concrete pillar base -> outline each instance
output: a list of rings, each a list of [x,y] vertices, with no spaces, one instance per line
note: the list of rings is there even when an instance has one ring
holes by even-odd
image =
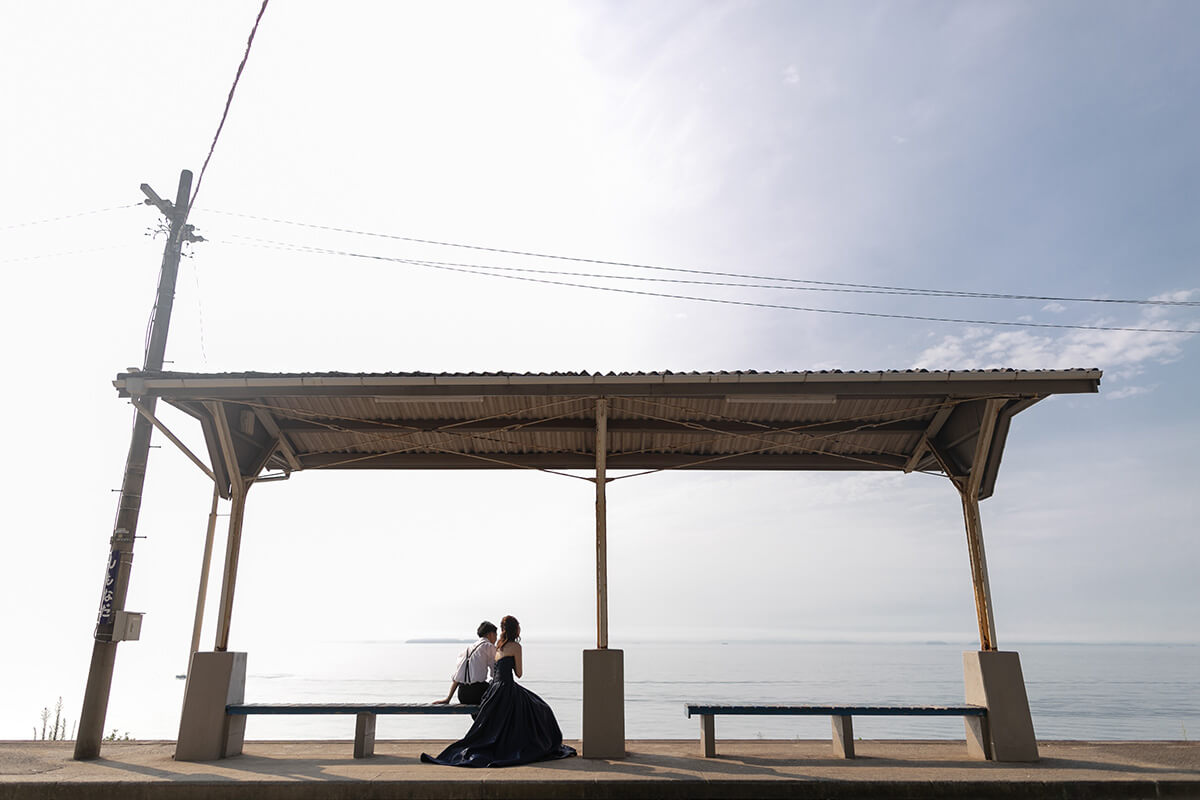
[[[246,716],[226,716],[225,705],[243,703],[245,683],[247,654],[234,652],[198,652],[193,654],[189,668],[175,757],[176,761],[209,761],[241,754],[243,745]]]
[[[967,704],[986,706],[988,712],[985,725],[967,737],[969,750],[974,757],[1006,762],[1030,762],[1038,760],[1039,755],[1018,653],[997,651],[969,651],[963,653],[965,696]]]
[[[855,757],[852,717],[847,715],[833,715],[831,719],[832,723],[832,744],[835,757],[851,759]]]
[[[582,758],[621,759],[626,758],[625,739],[623,658],[623,651],[610,649],[583,650],[583,709]]]

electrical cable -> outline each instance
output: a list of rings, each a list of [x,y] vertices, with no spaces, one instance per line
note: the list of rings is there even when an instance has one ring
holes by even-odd
[[[205,328],[202,301],[201,302],[202,293],[198,275],[199,271],[194,259],[191,259],[191,266],[196,292],[196,302],[198,326],[199,341],[201,353],[202,365],[207,369],[208,364],[206,348]]]
[[[218,140],[228,115],[235,92],[248,59],[253,41],[260,22],[268,4],[269,0],[263,0],[257,16],[249,35],[243,57],[238,67],[232,84],[228,94],[222,115],[208,152],[203,163],[190,199],[188,203],[188,211],[189,213],[197,195],[208,165],[213,155]]]
[[[0,264],[17,263],[27,261],[90,254],[98,252],[129,249],[137,246],[133,244],[126,243],[124,244],[112,245],[68,251],[64,251],[0,259]]]
[[[903,294],[990,299],[1101,303],[1143,305],[1188,306],[1200,307],[1200,301],[1186,301],[1139,299],[1062,297],[1056,296],[921,288],[815,280],[660,266],[492,247],[411,237],[325,225],[212,209],[206,209],[211,213],[298,227],[423,244],[458,248],[503,254],[630,268],[753,280],[761,280],[829,287],[827,291],[854,290],[868,293]]]
[[[647,276],[553,270],[456,262],[437,261],[421,259],[419,263],[429,266],[460,267],[546,275],[671,284],[798,291],[855,293],[860,294],[879,294],[903,296],[929,296],[921,290],[880,291],[867,289],[837,288],[819,286],[740,283],[725,281],[710,281],[673,278],[659,278]],[[236,234],[230,234],[233,238],[290,248],[306,248],[310,246]]]
[[[8,230],[68,220],[86,216],[95,215],[139,207],[143,205],[142,201],[137,203],[120,205],[48,218],[0,226],[0,230]]]
[[[1194,335],[1200,332],[1200,327],[1189,329],[1047,323],[945,317],[809,307],[731,299],[694,296],[578,283],[487,271],[509,269],[504,267],[489,267],[467,268],[447,265],[442,263],[376,255],[302,245],[252,243],[247,246],[297,251],[323,255],[330,255],[405,264],[440,270],[551,285],[642,296],[694,301],[739,306],[863,317],[1026,328],[1138,332]],[[236,245],[240,242],[224,242]]]

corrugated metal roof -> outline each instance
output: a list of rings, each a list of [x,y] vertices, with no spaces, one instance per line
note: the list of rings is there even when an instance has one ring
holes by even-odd
[[[157,396],[201,420],[218,481],[229,488],[219,429],[227,425],[239,470],[248,475],[262,467],[284,469],[427,469],[470,468],[589,469],[595,464],[597,400],[604,399],[607,410],[609,469],[941,469],[942,460],[969,472],[986,399],[998,398],[1002,408],[985,473],[983,497],[990,494],[1011,416],[1052,393],[1098,391],[1099,370],[995,370],[952,371],[896,370],[873,372],[829,370],[794,372],[530,372],[240,373],[129,372],[114,382],[122,395]]]

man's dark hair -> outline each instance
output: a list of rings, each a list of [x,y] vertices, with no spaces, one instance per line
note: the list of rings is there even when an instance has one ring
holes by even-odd
[[[477,636],[481,638],[486,637],[488,634],[497,632],[497,626],[489,621],[484,620],[477,628]]]

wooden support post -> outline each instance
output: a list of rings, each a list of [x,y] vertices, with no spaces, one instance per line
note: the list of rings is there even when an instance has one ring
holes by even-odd
[[[596,515],[597,626],[597,648],[603,650],[608,648],[607,561],[606,546],[606,456],[608,443],[607,428],[607,399],[599,398],[596,407],[596,445],[595,449],[596,469],[595,481],[596,493],[595,511]]]
[[[219,489],[214,482],[212,504],[208,520],[200,574],[199,585],[189,657],[189,665],[191,655],[199,650],[206,599],[217,518],[218,505],[220,497]]]
[[[714,715],[709,714],[700,716],[701,734],[701,744],[703,757],[708,758],[712,758],[716,756],[715,736],[715,719]]]

